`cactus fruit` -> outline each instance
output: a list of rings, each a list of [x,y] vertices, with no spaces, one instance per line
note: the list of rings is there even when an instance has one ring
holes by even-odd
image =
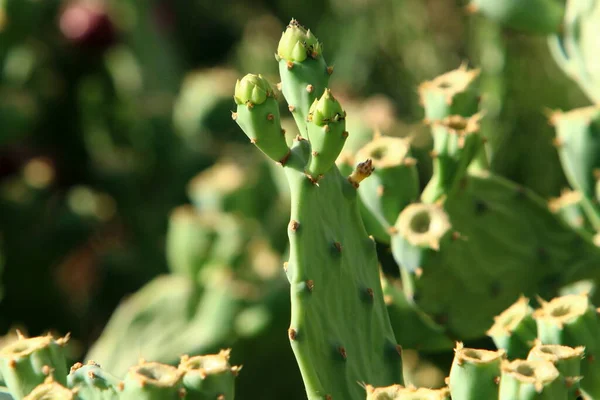
[[[311,31],[304,28],[293,18],[282,35],[278,47],[276,57],[279,63],[279,69],[281,80],[281,90],[287,102],[302,136],[307,136],[307,119],[310,113],[310,109],[316,99],[321,98],[325,89],[328,85],[330,73],[334,70],[327,66],[322,54],[323,47]]]
[[[501,364],[506,357],[504,350],[492,351],[468,348],[464,348],[463,344],[459,342],[456,347],[455,354],[449,377],[449,385],[451,394],[454,399],[468,400],[487,399],[493,399],[497,398],[499,389],[498,384],[501,373]]]
[[[478,109],[479,95],[477,88],[480,70],[476,69],[469,70],[465,65],[461,65],[460,67],[437,77],[430,81],[423,82],[419,87],[420,101],[425,111],[425,122],[432,123],[451,116],[456,116],[469,117],[477,113]]]
[[[77,400],[81,398],[75,395],[73,391],[63,386],[59,383],[55,381],[50,377],[47,377],[43,383],[35,387],[28,395],[23,398],[23,400]]]
[[[26,338],[20,335],[18,340],[0,350],[0,369],[6,385],[17,400],[21,399],[50,376],[59,384],[66,385],[67,369],[64,348],[69,339],[68,335],[63,338],[55,339],[50,335],[30,338]]]
[[[557,399],[568,400],[567,386],[563,379],[560,378],[560,373],[552,362],[543,360],[534,361],[520,360],[505,361],[502,366],[502,374],[500,382],[499,396],[499,400],[534,400]]]
[[[556,140],[561,164],[571,186],[582,194],[581,205],[595,230],[600,229],[600,208],[596,199],[596,184],[598,180],[598,170],[600,170],[600,159],[598,155],[600,151],[600,143],[598,136],[600,129],[600,106],[591,106],[570,111],[565,113],[557,112],[551,116],[550,121],[555,127],[557,135]]]
[[[387,387],[374,387],[370,385],[366,385],[365,388],[367,392],[367,400],[450,400],[450,393],[448,389],[444,388],[436,390],[423,388],[404,387],[400,385],[394,385]]]
[[[504,311],[494,319],[494,325],[487,331],[487,335],[492,338],[497,348],[505,350],[509,359],[524,359],[527,355],[537,335],[537,330],[535,321],[532,316],[533,312],[533,308],[529,305],[529,300],[522,295],[515,303]]]
[[[490,328],[494,316],[501,312],[520,296],[548,293],[554,296],[563,285],[597,276],[596,261],[599,257],[598,248],[562,223],[548,209],[545,202],[529,191],[490,173],[471,173],[463,179],[456,192],[448,197],[438,209],[436,213],[413,213],[411,206],[404,210],[397,222],[398,233],[391,238],[394,257],[401,268],[405,292],[421,310],[433,317],[437,323],[445,326],[449,335],[464,340],[477,338]],[[564,253],[563,248],[578,249]]]
[[[152,362],[146,362],[141,360],[139,364],[130,368],[125,378],[119,386],[121,400],[178,400],[185,397],[185,390],[182,386],[182,372],[173,366]]]
[[[428,203],[432,203],[439,200],[454,190],[466,172],[471,163],[479,154],[483,154],[483,139],[479,133],[480,127],[481,114],[475,114],[467,118],[457,115],[448,116],[439,121],[433,121],[432,126],[432,132],[434,141],[433,158],[433,175],[421,195],[421,201]]]
[[[410,156],[410,140],[380,135],[376,135],[374,139],[359,150],[356,155],[356,159],[362,160],[371,159],[373,164],[374,170],[370,177],[361,184],[358,190],[361,202],[365,207],[379,226],[381,231],[387,232],[394,224],[400,212],[408,205],[418,200],[420,190],[418,173],[415,159]]]
[[[552,362],[560,373],[562,378],[569,389],[569,393],[572,398],[576,398],[579,392],[581,376],[580,377],[582,360],[584,357],[584,347],[580,346],[574,348],[566,346],[556,345],[544,345],[537,343],[530,351],[527,360],[546,360]]]
[[[288,147],[280,121],[279,106],[275,97],[275,93],[269,82],[261,75],[248,74],[236,83],[234,99],[237,105],[237,112],[232,115],[234,119],[254,144],[265,154],[273,160],[285,164],[290,151]]]
[[[600,325],[596,309],[590,303],[589,298],[585,295],[567,295],[553,299],[549,302],[542,302],[541,308],[535,311],[534,316],[538,326],[538,338],[542,344],[553,344],[574,347],[585,346],[585,357],[581,363],[581,389],[586,396],[594,399],[600,397],[600,371],[598,357],[600,357],[599,351]]]
[[[489,0],[471,0],[467,10],[474,12],[480,13],[486,17],[507,27],[529,33],[545,35],[558,32],[560,28],[565,11],[564,6],[561,1],[553,0],[505,0],[501,1]]]
[[[217,354],[191,357],[183,356],[178,368],[183,374],[183,384],[186,391],[186,399],[193,400],[211,400],[216,399],[233,400],[235,392],[234,381],[241,368],[242,367],[234,366],[229,365],[230,350],[223,350]]]
[[[119,379],[104,371],[99,365],[92,361],[88,361],[88,363],[84,365],[80,363],[73,365],[67,378],[68,387],[76,392],[78,396],[84,400],[119,400],[118,391]]]

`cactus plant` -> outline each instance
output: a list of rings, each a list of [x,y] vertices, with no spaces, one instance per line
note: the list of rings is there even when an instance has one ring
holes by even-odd
[[[450,371],[449,380],[450,391],[453,398],[458,399],[470,400],[481,399],[492,399],[497,398],[499,389],[498,384],[501,373],[501,365],[506,356],[505,350],[489,351],[479,349],[465,348],[463,344],[459,342],[456,347],[454,360]]]
[[[185,390],[182,386],[182,372],[173,366],[152,362],[146,362],[141,360],[139,364],[130,368],[125,378],[121,383],[119,388],[120,392],[120,398],[124,400],[131,400],[135,399],[144,400],[176,400],[185,396]]]
[[[512,305],[495,318],[494,325],[487,331],[487,335],[492,338],[497,348],[505,350],[509,359],[521,359],[526,357],[537,336],[537,331],[536,324],[532,315],[534,310],[529,304],[529,299],[522,296]]]
[[[370,382],[379,386],[402,383],[400,354],[384,304],[379,280],[374,243],[367,235],[358,212],[356,188],[372,173],[371,159],[361,163],[349,177],[344,178],[335,165],[345,134],[344,123],[345,113],[327,88],[328,72],[321,53],[321,46],[311,33],[292,21],[283,35],[278,50],[283,91],[303,137],[299,137],[281,163],[284,150],[271,154],[263,149],[284,139],[271,134],[270,144],[256,140],[256,145],[270,158],[283,164],[291,191],[291,218],[288,229],[290,244],[290,257],[285,269],[291,285],[292,318],[288,334],[301,371],[309,399],[328,399],[335,398],[360,399],[363,395],[360,387],[346,384],[358,381]],[[256,108],[240,104],[239,85],[236,92],[238,111],[234,118],[249,138],[253,139],[266,123],[276,122],[273,133],[280,128],[278,118],[267,119],[251,116]],[[360,337],[370,337],[367,346]],[[243,80],[257,80],[250,75]],[[357,337],[356,326],[362,327]],[[263,82],[255,86],[268,87]]]
[[[104,370],[97,364],[90,360],[84,366],[81,362],[73,365],[67,378],[67,384],[70,389],[74,389],[78,397],[87,400],[118,400],[118,388],[120,383],[119,379]]]

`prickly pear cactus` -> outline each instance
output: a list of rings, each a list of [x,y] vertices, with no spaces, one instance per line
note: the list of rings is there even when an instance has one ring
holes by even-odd
[[[425,312],[446,328],[451,337],[465,339],[481,337],[493,322],[493,317],[501,312],[523,294],[556,293],[561,286],[585,278],[597,277],[596,261],[600,255],[599,251],[588,238],[580,236],[555,217],[544,202],[532,193],[504,179],[488,173],[466,175],[456,192],[448,197],[441,206],[436,204],[407,207],[400,215],[396,224],[398,233],[392,237],[392,247],[395,259],[401,267],[405,292]]]
[[[118,400],[118,395],[119,379],[102,369],[99,365],[92,361],[88,361],[85,365],[78,363],[73,365],[67,378],[68,388],[73,389],[77,392],[78,396],[86,400]]]
[[[283,164],[291,192],[291,217],[288,229],[290,256],[286,266],[291,292],[292,314],[288,335],[302,374],[309,399],[364,399],[364,391],[356,382],[366,382],[380,387],[402,382],[400,348],[396,343],[384,302],[380,282],[374,241],[368,237],[358,211],[357,188],[372,172],[371,160],[367,160],[359,165],[349,178],[342,175],[334,164],[347,134],[345,130],[345,112],[330,90],[326,89],[328,73],[321,51],[321,46],[311,33],[292,21],[281,40],[279,50],[282,90],[304,138],[299,136],[290,149],[285,144],[276,108],[265,111],[261,110],[268,96],[247,96],[246,93],[270,93],[264,78],[250,76],[243,79],[249,85],[236,87],[237,112],[234,117],[251,141],[273,160]]]

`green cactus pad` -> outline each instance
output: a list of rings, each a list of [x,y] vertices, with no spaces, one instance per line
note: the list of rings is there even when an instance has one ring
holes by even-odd
[[[139,364],[130,368],[119,388],[120,392],[120,398],[123,400],[178,400],[185,397],[185,390],[182,386],[182,372],[173,366],[152,362],[147,362],[141,361]]]
[[[600,321],[597,314],[597,310],[593,307],[586,295],[568,295],[558,297],[549,302],[543,302],[541,308],[535,311],[534,316],[538,326],[538,336],[541,344],[554,344],[574,347],[585,346],[585,357],[581,363],[581,374],[583,378],[580,383],[583,393],[593,399],[600,398]]]
[[[419,87],[420,100],[425,112],[425,117],[427,122],[432,123],[451,116],[456,116],[469,117],[477,113],[479,92],[476,86],[480,72],[477,68],[469,70],[465,65],[461,65],[460,67],[437,77],[430,81],[423,82]]]
[[[77,400],[79,399],[84,400],[88,400],[88,398],[83,398],[79,396],[74,394],[74,392],[66,388],[60,384],[56,382],[51,378],[47,378],[44,383],[41,384],[34,388],[33,391],[23,398],[23,400]]]
[[[68,336],[63,338],[55,339],[50,335],[38,337],[26,338],[19,334],[19,339],[0,350],[0,368],[6,385],[17,400],[21,399],[44,381],[48,376],[52,376],[57,383],[66,385],[67,369],[64,347],[68,341]]]
[[[425,314],[406,298],[406,296],[399,286],[400,282],[394,282],[386,277],[382,277],[382,284],[384,299],[397,342],[405,349],[415,349],[424,352],[437,352],[451,349],[454,345],[453,341],[445,335],[444,328],[436,324],[429,316]]]
[[[552,362],[543,360],[537,361],[516,360],[511,362],[505,361],[502,366],[502,374],[500,382],[499,396],[499,400],[568,400],[568,394],[567,386]]]
[[[284,164],[288,156],[289,152],[285,137],[285,132],[281,126],[278,102],[275,98],[275,93],[267,80],[260,75],[247,74],[242,80],[237,82],[234,96],[237,106],[237,112],[231,116],[238,124],[253,143],[264,153],[273,160]]]
[[[580,387],[579,381],[581,380],[581,364],[584,357],[584,347],[580,346],[575,348],[559,345],[545,345],[538,342],[530,351],[527,358],[529,360],[544,360],[552,362],[561,374],[561,379],[564,379],[569,391],[570,397],[577,398]]]
[[[73,365],[67,378],[68,387],[75,390],[78,396],[85,400],[119,400],[118,389],[120,383],[119,379],[103,370],[100,366],[92,361],[88,361],[88,363],[84,365],[80,363]]]
[[[303,172],[310,155],[310,147],[306,140],[299,140],[292,149],[292,154],[285,169],[291,189],[292,199],[291,221],[289,225],[290,255],[287,272],[291,287],[292,314],[289,335],[292,347],[298,361],[309,399],[360,399],[364,396],[363,390],[354,382],[370,382],[381,387],[402,382],[402,367],[400,349],[396,342],[385,307],[378,272],[375,244],[365,231],[358,211],[356,185],[371,173],[369,162],[362,166],[349,178],[353,183],[342,177],[335,166],[315,185]]]
[[[322,55],[322,47],[312,33],[300,25],[296,20],[292,20],[283,34],[279,44],[277,57],[279,61],[279,68],[281,80],[281,89],[299,129],[301,135],[307,136],[307,120],[310,108],[314,101],[321,97],[328,84],[332,69],[328,68]]]
[[[565,113],[557,112],[552,115],[550,120],[555,127],[557,135],[556,139],[560,161],[566,176],[571,186],[582,193],[582,206],[595,229],[600,229],[600,208],[596,200],[596,184],[600,167],[600,105],[578,109]]]
[[[329,89],[325,89],[325,91],[321,98],[315,101],[309,110],[308,123],[308,135],[312,150],[310,159],[307,168],[307,173],[316,181],[333,166],[341,151],[348,136],[348,132],[345,129],[345,122],[346,114],[343,110],[339,102],[334,98]]]
[[[421,388],[404,387],[400,385],[394,385],[387,387],[374,387],[370,385],[366,385],[365,388],[367,392],[367,400],[450,400],[450,391],[446,388],[434,390],[433,389]]]
[[[393,255],[401,269],[405,293],[426,313],[433,317],[437,323],[446,327],[450,336],[461,340],[473,339],[483,335],[492,325],[494,316],[505,310],[523,294],[527,296],[546,293],[553,295],[564,285],[584,279],[597,278],[599,273],[597,267],[600,251],[589,239],[578,235],[550,212],[545,201],[534,194],[504,179],[488,173],[470,174],[462,180],[456,192],[445,200],[442,207],[448,217],[435,218],[442,213],[417,213],[409,206],[401,214],[396,225],[398,233],[392,237]]]
[[[500,1],[492,0],[472,0],[468,9],[472,12],[480,13],[486,17],[507,27],[529,33],[545,35],[558,32],[562,22],[564,14],[564,6],[561,1],[553,0],[504,0]]]
[[[420,192],[419,179],[415,159],[410,156],[410,140],[379,135],[357,152],[356,159],[362,160],[371,159],[374,169],[373,174],[361,184],[358,191],[363,204],[380,226],[381,230],[388,231],[394,224],[400,212],[408,205],[418,200]]]
[[[464,348],[463,344],[459,342],[455,350],[455,354],[449,377],[449,385],[452,398],[464,400],[495,399],[498,397],[499,389],[498,385],[501,373],[501,364],[507,355],[503,350],[493,351],[469,348]]]
[[[183,384],[186,390],[186,399],[191,400],[212,400],[216,399],[229,400],[233,400],[235,393],[235,379],[241,367],[233,366],[229,365],[230,350],[223,350],[217,354],[191,357],[183,356],[178,368],[183,374]]]
[[[521,295],[516,302],[496,317],[494,317],[494,325],[487,331],[487,335],[492,338],[497,348],[505,350],[509,359],[524,359],[528,353],[537,336],[537,331],[536,324],[533,318],[533,309],[529,304],[529,299]]]

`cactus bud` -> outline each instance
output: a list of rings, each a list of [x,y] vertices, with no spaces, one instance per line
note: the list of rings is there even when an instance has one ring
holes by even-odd
[[[287,161],[289,150],[281,127],[279,109],[279,105],[275,99],[273,89],[267,80],[261,75],[248,74],[236,83],[234,99],[237,105],[237,111],[234,115],[234,119],[253,143],[270,158],[283,164]]]
[[[317,58],[322,53],[322,47],[317,38],[313,35],[311,31],[306,29],[299,24],[297,20],[292,19],[284,33],[283,33],[279,43],[277,53],[279,57],[288,61],[297,62],[301,62],[309,58]]]
[[[248,104],[257,105],[264,103],[267,99],[267,97],[271,97],[274,95],[274,91],[268,81],[261,75],[249,74],[243,77],[241,81],[237,79],[234,97],[237,104],[240,105]]]
[[[312,156],[308,164],[307,172],[314,180],[318,180],[320,175],[324,174],[333,166],[343,147],[348,134],[345,130],[345,118],[346,114],[343,110],[341,105],[334,97],[329,89],[325,89],[324,93],[320,99],[314,101],[310,109],[308,119],[308,134],[312,149]]]

